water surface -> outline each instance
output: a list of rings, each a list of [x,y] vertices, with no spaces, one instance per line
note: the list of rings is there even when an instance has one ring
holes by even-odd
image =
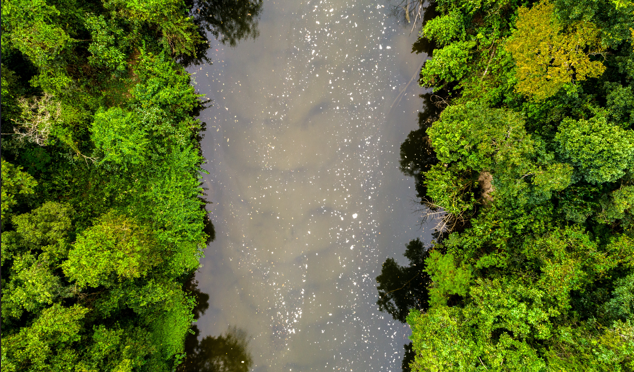
[[[246,334],[253,371],[399,371],[404,346],[410,329],[378,311],[375,279],[386,257],[401,257],[406,243],[417,236],[428,241],[428,234],[419,228],[420,215],[416,213],[414,180],[399,173],[399,147],[410,131],[416,129],[421,90],[415,82],[425,56],[410,53],[417,31],[410,35],[411,26],[392,14],[396,3],[385,1],[324,0],[300,1],[266,1],[258,24],[259,37],[228,48],[213,40],[210,56],[214,64],[192,67],[198,91],[212,99],[213,105],[202,113],[201,120],[208,124],[201,146],[207,160],[204,184],[207,189],[208,209],[217,233],[196,276],[201,291],[209,295],[209,306],[197,324],[201,337],[239,332]]]

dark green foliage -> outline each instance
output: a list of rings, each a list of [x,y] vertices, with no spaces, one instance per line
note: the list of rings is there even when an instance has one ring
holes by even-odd
[[[623,178],[627,170],[634,168],[634,131],[624,129],[618,125],[609,123],[605,117],[594,117],[587,120],[582,119],[577,121],[567,118],[562,121],[555,139],[558,146],[558,153],[562,158],[578,168],[580,175],[584,177],[587,182],[595,184],[610,182]]]
[[[444,96],[443,110],[424,131],[413,131],[403,145],[401,169],[416,179],[422,203],[446,213],[422,267],[430,282],[420,299],[430,303],[425,309],[412,306],[407,321],[413,329],[411,370],[634,371],[634,303],[632,298],[634,267],[634,195],[633,60],[634,3],[626,1],[597,0],[579,1],[466,1],[438,0],[438,17],[426,24],[422,35],[435,41],[438,48],[422,70],[422,82]],[[521,49],[536,41],[522,36],[528,23],[551,36],[550,53],[560,53],[567,58],[600,63],[606,68],[582,81],[583,66],[557,72],[569,77],[557,82],[554,75],[537,77],[530,74],[518,90],[520,72],[532,71],[541,60],[524,58],[534,51]],[[531,85],[530,79],[543,79],[549,90],[538,99],[524,92],[545,87]],[[555,46],[563,41],[580,46],[566,51]],[[567,67],[554,59],[544,61],[554,68]],[[528,17],[551,17],[540,23]],[[437,157],[438,164],[427,160],[431,153]]]
[[[631,86],[624,87],[620,84],[607,82],[605,87],[607,92],[607,103],[606,107],[611,116],[610,121],[625,128],[631,128],[634,123],[634,93]]]
[[[2,223],[4,224],[6,218],[8,217],[11,210],[18,202],[18,198],[22,195],[34,194],[34,188],[37,184],[37,181],[30,175],[22,170],[22,167],[14,165],[2,159],[2,166]]]

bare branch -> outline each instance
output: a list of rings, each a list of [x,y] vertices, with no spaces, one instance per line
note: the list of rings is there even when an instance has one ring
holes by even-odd
[[[21,98],[17,102],[22,111],[20,120],[14,120],[15,125],[14,134],[22,141],[27,140],[41,146],[45,146],[47,142],[52,128],[61,118],[61,105],[59,101],[54,100],[52,95],[46,93],[41,97],[34,97],[29,99]]]

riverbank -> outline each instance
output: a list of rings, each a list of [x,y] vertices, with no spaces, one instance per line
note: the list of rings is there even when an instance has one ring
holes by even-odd
[[[440,116],[422,124],[420,129],[401,149],[411,155],[413,143],[418,143],[419,152],[401,160],[402,168],[416,177],[421,203],[431,212],[445,212],[431,248],[422,254],[422,283],[415,301],[392,302],[394,315],[408,311],[415,357],[410,366],[413,371],[440,369],[574,370],[578,369],[619,370],[631,368],[634,339],[630,294],[634,276],[634,140],[633,49],[634,5],[625,1],[571,2],[563,1],[513,1],[464,4],[456,1],[438,1],[436,9],[439,15],[424,24],[421,36],[435,43],[433,56],[422,69],[421,83],[439,95]],[[483,175],[487,176],[492,188],[482,190]]]
[[[2,371],[77,370],[173,371],[184,356],[184,341],[193,320],[194,297],[183,289],[183,282],[197,269],[207,238],[200,175],[202,160],[198,144],[201,123],[195,118],[203,105],[182,65],[203,59],[209,46],[205,38],[205,23],[188,16],[190,10],[180,2],[141,3],[119,2],[62,3],[14,0],[3,3],[2,36]]]

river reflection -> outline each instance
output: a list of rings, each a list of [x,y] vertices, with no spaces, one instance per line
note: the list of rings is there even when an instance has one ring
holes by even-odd
[[[210,33],[216,41],[226,45],[235,46],[241,40],[250,38],[255,39],[258,35],[258,20],[263,5],[262,0],[185,0],[187,8],[191,10],[190,14],[200,34],[207,40]],[[185,66],[198,65],[202,63],[212,63],[207,52],[215,45],[210,41],[196,45],[196,56],[180,56],[179,62]]]
[[[408,313],[412,309],[426,311],[429,306],[429,295],[428,288],[431,283],[431,278],[425,271],[425,260],[429,255],[428,248],[417,238],[409,242],[404,256],[408,259],[408,266],[402,266],[397,263],[394,258],[387,258],[383,264],[381,274],[376,278],[379,297],[377,304],[380,310],[390,314],[392,318],[405,324]],[[440,211],[430,209],[426,202],[426,192],[425,179],[423,174],[438,162],[426,131],[439,116],[445,105],[444,97],[447,92],[443,91],[434,93],[430,91],[420,95],[423,105],[422,109],[418,114],[418,129],[411,131],[400,147],[400,169],[405,175],[413,177],[415,181],[417,201],[420,205],[421,217],[420,223],[428,227],[435,226]],[[405,345],[401,367],[403,372],[411,372],[410,364],[414,361],[415,355],[411,341]],[[434,46],[422,37],[412,45],[412,51],[416,53],[424,53],[430,57]],[[435,9],[426,4],[423,23],[436,15]],[[435,230],[431,236],[437,242],[441,241],[445,236],[444,232]]]
[[[195,323],[192,329],[193,333],[187,335],[185,345],[187,355],[176,371],[181,372],[248,372],[253,364],[253,360],[248,350],[248,337],[245,331],[234,326],[230,326],[225,333],[219,336],[212,336],[200,337],[200,331]],[[209,307],[209,295],[201,291],[196,280],[192,278],[185,286],[185,290],[195,297],[197,305],[194,309],[194,316],[197,320]]]
[[[207,129],[201,144],[209,174],[204,178],[210,213],[216,229],[216,240],[209,245],[197,276],[200,289],[209,295],[209,307],[196,323],[201,335],[195,341],[224,334],[230,325],[245,330],[251,338],[249,345],[254,371],[398,371],[401,367],[402,345],[407,342],[409,328],[378,311],[375,279],[385,258],[400,255],[411,238],[429,239],[419,228],[420,214],[415,214],[415,181],[399,172],[399,147],[409,132],[415,129],[421,89],[415,84],[425,55],[410,53],[418,34],[409,32],[412,26],[390,16],[392,3],[385,1],[319,0],[303,1],[282,0],[265,2],[258,22],[259,38],[230,47],[212,41],[209,57],[215,64],[190,67],[198,90],[213,100],[213,106],[201,113]]]
[[[428,251],[424,244],[418,238],[409,242],[404,256],[409,260],[409,266],[401,266],[392,258],[388,258],[383,264],[380,275],[376,278],[379,297],[377,304],[380,310],[388,313],[396,320],[405,323],[407,315],[411,309],[426,310],[429,306],[429,298],[428,287],[431,283],[431,279],[424,269],[424,261],[428,256]],[[405,350],[402,362],[402,371],[407,372],[411,370],[409,366],[414,359],[414,355],[411,342],[403,346]]]
[[[429,305],[429,298],[428,287],[431,283],[431,279],[425,271],[424,261],[429,255],[428,248],[417,238],[408,243],[404,255],[409,261],[407,266],[399,265],[393,257],[387,258],[383,264],[380,275],[376,278],[379,297],[377,304],[380,310],[390,314],[394,320],[404,323],[411,309],[425,311]],[[439,161],[431,147],[426,131],[434,120],[438,119],[440,108],[437,101],[440,97],[436,97],[429,92],[420,96],[423,101],[423,109],[418,115],[418,124],[419,128],[410,132],[400,148],[400,168],[403,173],[415,179],[417,196],[423,212],[427,212],[421,217],[421,223],[429,222],[427,216],[433,216],[434,211],[427,209],[423,200],[426,193],[423,174]],[[414,354],[411,342],[404,345],[404,351],[402,363],[402,372],[411,372],[410,364],[414,359]],[[432,237],[437,241],[443,237],[435,230]]]

